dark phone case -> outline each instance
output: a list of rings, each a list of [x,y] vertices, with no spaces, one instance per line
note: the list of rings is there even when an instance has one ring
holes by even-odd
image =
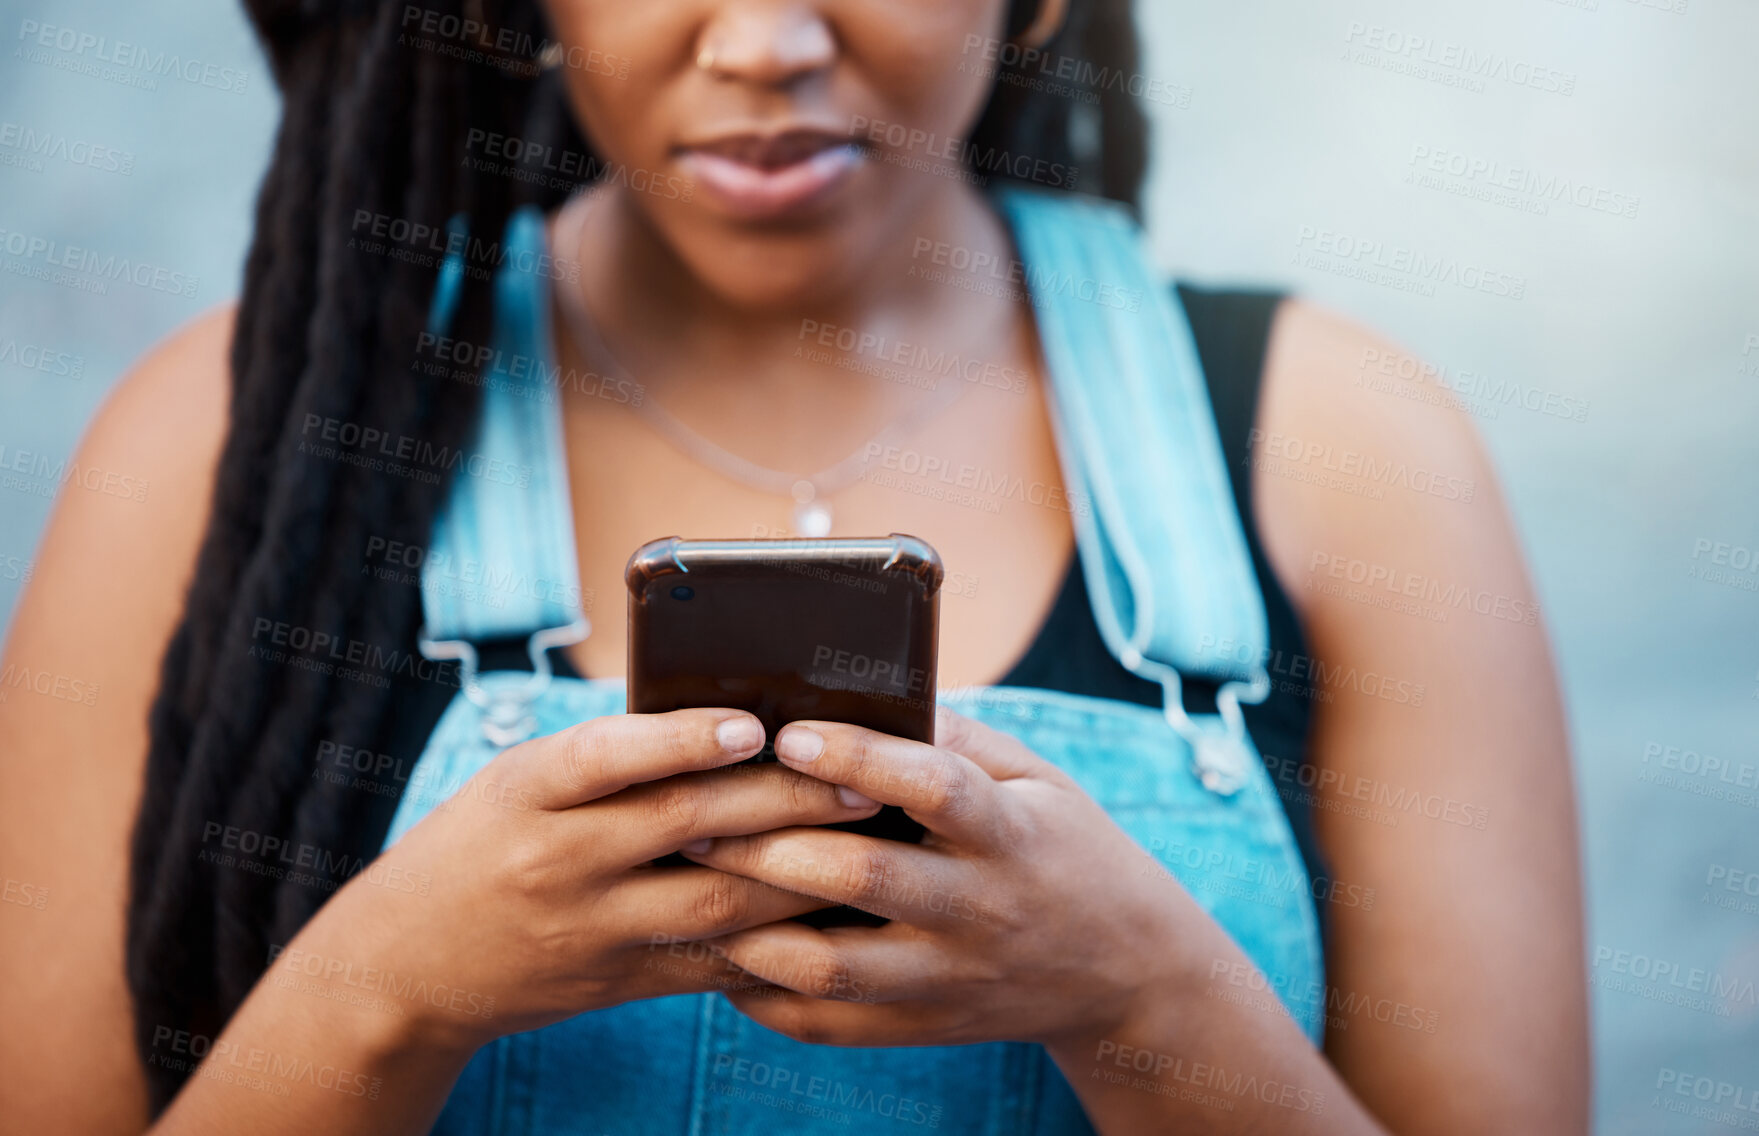
[[[628,706],[632,713],[659,713],[689,707],[726,706],[751,711],[765,726],[766,746],[752,761],[772,760],[775,733],[791,720],[843,721],[918,741],[933,742],[938,641],[938,595],[944,573],[937,552],[919,538],[896,534],[874,539],[687,541],[672,536],[643,545],[629,560]],[[888,806],[869,819],[835,827],[888,839],[919,842],[924,830],[900,809]],[[817,924],[879,921],[846,907],[807,918]],[[670,856],[659,863],[685,863]]]

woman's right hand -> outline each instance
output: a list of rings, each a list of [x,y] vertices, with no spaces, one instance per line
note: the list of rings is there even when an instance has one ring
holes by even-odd
[[[704,949],[679,946],[821,909],[827,903],[700,866],[656,867],[650,862],[702,839],[856,820],[876,813],[878,804],[775,763],[734,766],[762,748],[763,728],[751,714],[725,709],[688,709],[665,714],[605,716],[506,750],[348,883],[273,962],[264,980],[324,997],[381,1001],[387,1013],[408,1014],[415,1041],[468,1052],[503,1034],[533,1029],[587,1011],[661,995],[766,985]]]

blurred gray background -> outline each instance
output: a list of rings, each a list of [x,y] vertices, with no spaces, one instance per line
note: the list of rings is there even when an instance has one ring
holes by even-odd
[[[1670,1112],[1669,1075],[1759,1090],[1759,898],[1711,885],[1759,868],[1759,808],[1752,804],[1759,745],[1759,423],[1759,7],[1750,0],[1346,0],[1342,3],[1145,1],[1139,5],[1158,102],[1150,222],[1166,268],[1197,280],[1266,282],[1299,290],[1381,330],[1440,367],[1463,393],[1500,466],[1556,645],[1573,733],[1585,831],[1597,1063],[1597,1132],[1731,1132],[1734,1116]],[[163,0],[148,6],[86,0],[2,1],[0,20],[0,446],[64,459],[113,380],[158,337],[236,292],[258,182],[278,112],[272,85],[237,5],[223,0]],[[29,241],[55,241],[146,265],[194,294],[113,281],[102,295],[30,276]],[[161,77],[150,90],[128,65],[80,66],[81,53],[34,46],[42,25],[212,65],[209,84]],[[10,613],[52,502],[18,490],[0,492],[0,612]],[[1663,768],[1666,746],[1722,758],[1727,774]],[[1681,978],[1644,981],[1618,952],[1674,966]],[[1692,996],[1693,970],[1716,976],[1722,991]],[[1536,408],[1500,401],[1513,383]]]

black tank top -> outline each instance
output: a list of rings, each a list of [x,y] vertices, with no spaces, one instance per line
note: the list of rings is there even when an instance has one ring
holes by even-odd
[[[1189,318],[1213,406],[1231,484],[1266,607],[1271,660],[1304,658],[1305,642],[1294,612],[1267,562],[1252,518],[1249,437],[1254,424],[1269,330],[1282,296],[1272,293],[1203,290],[1180,285],[1177,291]],[[1050,612],[1034,641],[1003,680],[1003,684],[1082,694],[1159,707],[1163,697],[1160,686],[1130,673],[1108,652],[1094,620],[1082,571],[1072,560]],[[1310,715],[1309,697],[1298,684],[1275,682],[1270,695],[1259,705],[1243,707],[1247,726],[1273,777],[1311,879],[1324,875],[1297,775],[1304,760]],[[425,682],[395,703],[387,737],[389,752],[413,760],[421,753],[457,687]],[[482,670],[527,670],[530,666],[523,639],[478,644]],[[1185,684],[1186,707],[1194,712],[1213,712],[1216,685],[1192,679]],[[581,677],[564,653],[551,653],[556,674],[565,677]]]

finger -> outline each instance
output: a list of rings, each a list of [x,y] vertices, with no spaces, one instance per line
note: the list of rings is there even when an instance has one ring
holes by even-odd
[[[777,734],[776,753],[782,762],[811,776],[849,787],[874,800],[902,807],[907,814],[933,832],[961,842],[987,844],[996,834],[1003,804],[995,781],[977,765],[954,751],[842,723],[816,721],[790,723]]]
[[[920,997],[936,967],[936,950],[921,938],[895,924],[884,928],[835,928],[820,930],[797,923],[775,922],[720,939],[715,945],[741,970],[776,986],[818,999],[871,1004]]]
[[[925,1034],[937,1033],[932,1020],[940,1016],[934,1009],[917,1002],[893,1004],[868,1004],[817,999],[785,988],[769,986],[726,993],[733,1007],[756,1023],[776,1033],[807,1044],[846,1047],[887,1047],[921,1045]]]
[[[706,850],[686,849],[683,854],[694,862],[794,892],[853,907],[889,919],[920,927],[948,926],[960,920],[990,921],[978,897],[978,882],[975,870],[930,848],[840,831],[810,828],[792,828],[757,835],[713,840]]]
[[[827,901],[779,889],[764,883],[702,867],[663,868],[639,872],[610,887],[593,917],[615,920],[617,926],[627,929],[621,940],[628,946],[646,945],[657,949],[680,943],[695,943],[830,907]]]
[[[629,786],[684,773],[716,768],[752,757],[763,747],[763,726],[749,713],[726,709],[686,709],[658,715],[606,715],[513,747],[491,762],[501,779],[527,790],[538,807],[561,810],[617,792]]]
[[[748,834],[795,826],[843,823],[874,815],[880,806],[861,797],[856,805],[847,804],[838,787],[770,762],[686,775],[636,786],[579,810],[580,823],[590,828],[601,848],[617,862],[633,865],[657,858],[704,839]]]
[[[959,713],[944,705],[937,707],[935,745],[966,757],[998,781],[1020,778],[1040,772],[1051,765],[1014,736]]]

